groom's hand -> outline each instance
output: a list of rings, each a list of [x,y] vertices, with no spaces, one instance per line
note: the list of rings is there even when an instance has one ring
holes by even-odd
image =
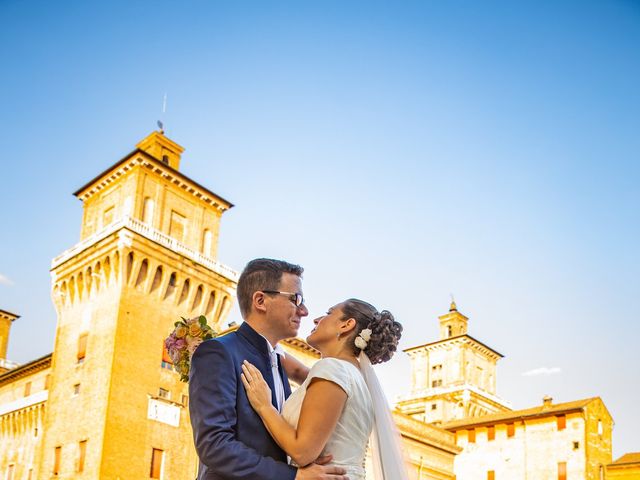
[[[333,457],[330,455],[320,457],[312,464],[304,468],[298,468],[295,480],[348,480],[345,469],[337,466],[326,466],[327,463],[331,461]]]
[[[331,466],[319,465],[314,463],[306,467],[297,469],[295,480],[348,480],[345,469],[337,466]]]

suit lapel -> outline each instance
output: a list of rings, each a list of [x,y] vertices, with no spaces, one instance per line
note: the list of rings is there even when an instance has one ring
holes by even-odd
[[[243,322],[237,331],[237,332],[243,339],[254,347],[259,353],[259,357],[262,361],[261,364],[255,365],[260,371],[271,390],[272,396],[272,404],[277,410],[277,399],[275,391],[274,382],[267,340],[252,328],[247,322]],[[286,390],[287,386],[285,386],[285,399],[287,395]],[[278,358],[278,364],[280,369],[280,363]]]
[[[272,368],[271,367],[271,358],[268,353],[266,357],[267,361],[267,369],[266,376],[263,371],[263,375],[269,386],[271,390],[272,398],[272,405],[278,410],[277,398]]]

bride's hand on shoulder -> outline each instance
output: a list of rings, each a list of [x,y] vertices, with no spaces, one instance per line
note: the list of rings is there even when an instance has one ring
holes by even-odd
[[[259,415],[263,409],[272,407],[271,398],[271,392],[270,388],[264,379],[260,371],[252,364],[246,360],[244,360],[242,367],[241,379],[246,391],[250,404]]]

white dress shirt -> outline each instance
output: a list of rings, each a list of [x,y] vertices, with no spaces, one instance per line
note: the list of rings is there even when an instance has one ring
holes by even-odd
[[[279,355],[284,359],[285,351],[278,343],[274,348],[266,338],[261,335],[265,340],[268,346],[272,373],[276,397],[278,411],[281,412],[285,399],[285,395],[283,383],[278,366],[277,356]]]

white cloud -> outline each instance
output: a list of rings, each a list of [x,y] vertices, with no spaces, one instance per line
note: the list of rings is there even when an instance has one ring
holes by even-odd
[[[14,282],[4,275],[0,273],[0,285],[13,286],[14,284]]]
[[[539,376],[543,375],[546,376],[561,373],[561,368],[557,367],[540,367],[522,373],[522,376]]]

